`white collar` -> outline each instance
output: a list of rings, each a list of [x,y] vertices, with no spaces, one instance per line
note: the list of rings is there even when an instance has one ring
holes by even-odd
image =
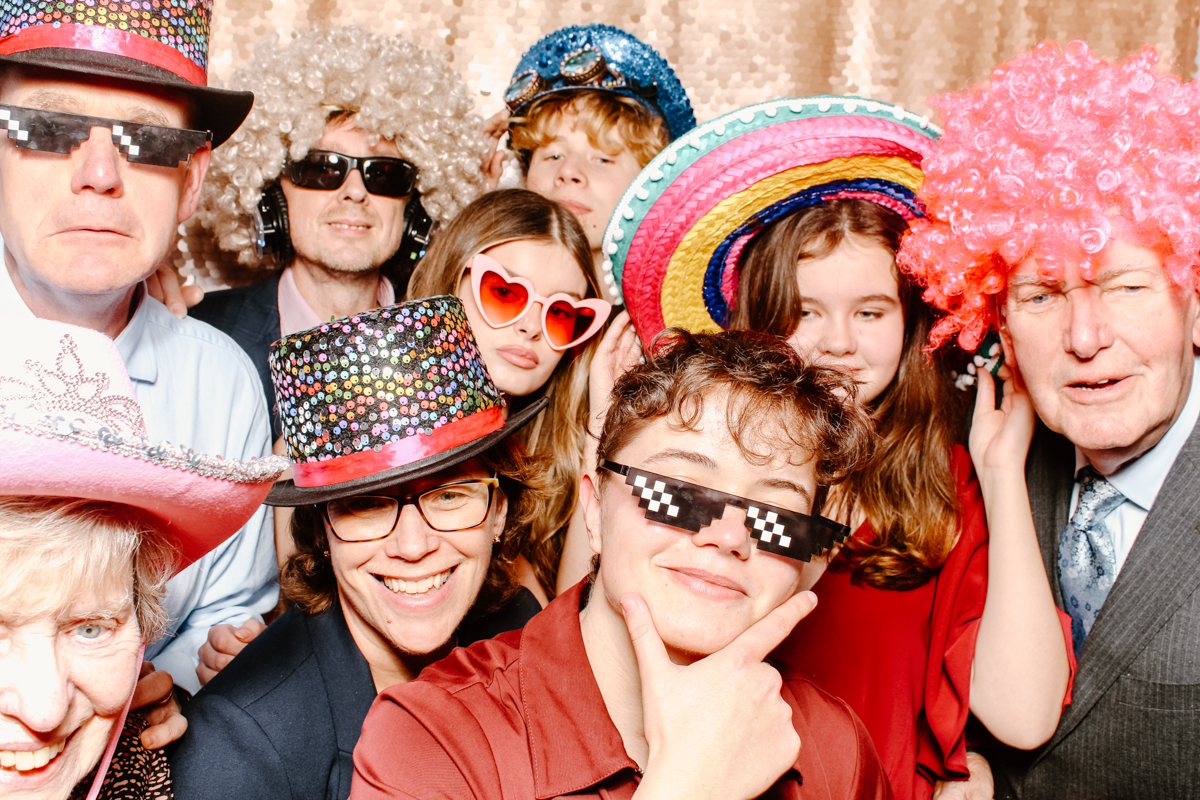
[[[1191,386],[1184,408],[1164,436],[1148,451],[1125,465],[1108,477],[1109,482],[1129,500],[1148,512],[1151,508],[1176,458],[1200,419],[1200,357],[1196,357]],[[1089,463],[1081,451],[1076,446],[1076,472]]]

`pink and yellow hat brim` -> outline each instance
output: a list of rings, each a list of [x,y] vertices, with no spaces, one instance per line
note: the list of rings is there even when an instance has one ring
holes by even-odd
[[[603,242],[607,280],[619,285],[640,337],[646,342],[666,327],[715,332],[726,327],[736,291],[739,258],[746,244],[766,225],[804,207],[838,198],[855,197],[878,203],[910,219],[924,214],[915,196],[922,182],[921,161],[935,148],[938,131],[927,119],[895,106],[859,98],[824,96],[776,100],[735,111],[700,126],[671,144],[647,165],[626,191],[609,222]]]

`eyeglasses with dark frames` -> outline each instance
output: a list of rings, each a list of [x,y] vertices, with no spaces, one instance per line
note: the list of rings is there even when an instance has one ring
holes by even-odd
[[[434,531],[453,532],[477,527],[485,521],[490,510],[494,492],[499,483],[496,477],[455,481],[408,496],[359,495],[328,501],[323,508],[323,513],[332,533],[341,541],[359,543],[386,539],[394,532],[404,506],[414,504],[424,520]]]
[[[683,530],[696,533],[724,514],[725,506],[730,505],[746,511],[745,526],[759,549],[805,562],[845,540],[850,532],[849,527],[820,516],[812,516],[611,461],[605,460],[602,466],[608,471],[624,476],[626,484],[631,486],[647,519]]]
[[[65,155],[80,147],[90,137],[92,129],[98,127],[108,129],[113,143],[129,162],[162,167],[176,167],[186,162],[198,151],[211,142],[212,132],[178,128],[0,104],[0,128],[6,129],[8,138],[20,149]]]

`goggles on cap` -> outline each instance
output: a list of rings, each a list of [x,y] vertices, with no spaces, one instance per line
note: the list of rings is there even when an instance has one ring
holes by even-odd
[[[564,293],[557,293],[549,297],[538,294],[526,278],[510,276],[502,265],[487,255],[479,254],[472,259],[467,268],[471,273],[471,286],[476,305],[488,325],[497,329],[510,326],[522,318],[534,303],[541,303],[541,329],[550,347],[557,351],[564,351],[587,340],[599,331],[611,312],[611,303],[595,298],[577,300]]]
[[[129,162],[164,167],[178,167],[212,140],[211,132],[178,128],[0,104],[0,125],[7,129],[8,138],[20,149],[67,155],[90,138],[92,128],[98,127],[110,130],[112,142]]]
[[[565,55],[560,63],[558,75],[550,78],[544,77],[535,69],[526,70],[514,76],[505,94],[505,104],[514,112],[544,92],[554,89],[559,83],[564,84],[560,88],[581,88],[626,89],[632,91],[654,105],[656,110],[657,86],[644,87],[635,81],[626,77],[617,69],[607,63],[602,53],[595,46],[588,44]]]
[[[602,466],[608,471],[625,476],[648,520],[695,533],[723,515],[727,505],[746,510],[745,526],[759,549],[805,562],[845,540],[850,531],[847,526],[819,516],[812,516],[669,477],[605,460]]]
[[[302,159],[288,162],[285,168],[285,174],[294,185],[300,188],[330,191],[340,188],[353,170],[359,170],[365,188],[371,194],[385,197],[398,198],[410,195],[415,187],[419,170],[415,165],[404,159],[393,157],[374,157],[358,158],[327,150],[310,150]]]

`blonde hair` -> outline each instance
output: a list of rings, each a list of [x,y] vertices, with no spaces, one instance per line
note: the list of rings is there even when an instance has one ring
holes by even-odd
[[[422,203],[435,221],[445,222],[484,190],[483,163],[491,147],[463,82],[443,58],[396,36],[378,36],[358,26],[318,27],[296,34],[282,45],[275,35],[256,46],[254,60],[234,73],[230,87],[254,91],[255,103],[250,115],[228,142],[214,151],[196,214],[186,236],[186,248],[200,269],[211,267],[222,281],[236,285],[261,280],[264,271],[286,267],[257,255],[254,246],[254,212],[264,188],[278,179],[288,158],[300,159],[320,140],[330,119],[351,117],[360,130],[396,142],[401,154],[419,168],[418,184]]]
[[[565,116],[574,116],[587,134],[591,145],[612,155],[626,148],[642,168],[670,143],[670,134],[663,120],[634,99],[606,92],[581,90],[569,93],[547,95],[532,103],[525,117],[511,119],[510,141],[512,149],[518,153],[524,168],[528,169],[532,151],[551,143],[558,134]]]
[[[164,603],[166,585],[176,563],[175,550],[161,534],[161,522],[141,510],[117,503],[68,498],[8,496],[0,498],[0,608],[15,609],[24,614],[62,616],[82,590],[98,585],[102,579],[130,575],[132,600],[143,641],[149,644],[162,636],[169,619]]]
[[[590,247],[585,234],[575,217],[562,205],[525,189],[505,189],[486,194],[464,209],[454,221],[441,232],[411,276],[408,293],[409,299],[457,293],[462,275],[471,257],[493,246],[513,240],[551,241],[561,244],[572,254],[587,282],[589,297],[602,297],[593,269]],[[559,534],[568,524],[577,503],[589,409],[588,379],[591,361],[600,337],[594,337],[573,357],[566,352],[539,394],[550,399],[550,406],[518,435],[532,454],[550,459],[548,480],[553,499],[548,512],[531,525],[524,554],[529,559],[543,588],[553,597],[564,536]]]

